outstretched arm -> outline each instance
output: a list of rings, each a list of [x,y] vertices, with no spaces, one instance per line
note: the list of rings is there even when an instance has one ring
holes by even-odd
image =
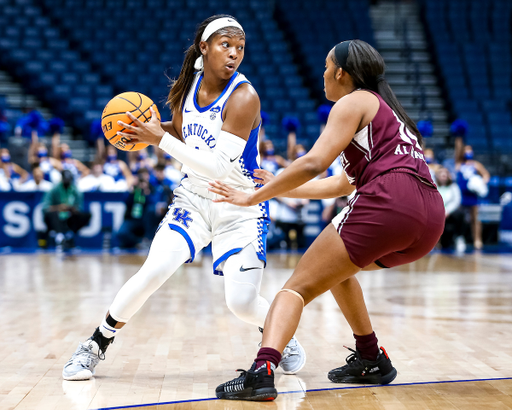
[[[281,196],[291,198],[320,199],[335,198],[349,195],[354,191],[355,187],[349,183],[348,179],[344,171],[341,175],[337,175],[317,180],[311,180],[296,188],[281,195]],[[265,184],[275,178],[270,172],[259,169],[254,171],[255,177],[261,179]]]
[[[263,187],[250,195],[239,196],[235,198],[226,196],[224,191],[220,190],[218,186],[212,185],[211,191],[226,197],[218,202],[226,201],[241,206],[251,206],[275,197],[280,196],[302,185],[327,169],[335,159],[348,145],[361,124],[368,109],[368,104],[371,104],[376,97],[368,93],[352,93],[340,99],[335,105],[332,110],[326,127],[311,150],[305,155],[296,160],[278,176]]]
[[[345,173],[344,174],[329,177],[318,180],[312,180],[282,195],[287,197],[294,198],[321,199],[334,198],[350,195],[356,187],[350,184]]]

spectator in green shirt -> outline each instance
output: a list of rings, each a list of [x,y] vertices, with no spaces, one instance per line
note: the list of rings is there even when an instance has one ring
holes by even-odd
[[[74,182],[72,173],[68,170],[62,170],[62,181],[44,195],[43,205],[44,219],[47,226],[50,237],[55,237],[55,242],[57,247],[62,247],[66,250],[74,247],[74,237],[78,230],[87,225],[91,217],[90,213],[83,211],[83,196],[78,190]]]

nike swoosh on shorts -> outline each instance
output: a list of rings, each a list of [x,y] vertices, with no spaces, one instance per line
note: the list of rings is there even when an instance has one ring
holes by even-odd
[[[258,269],[260,268],[258,267],[244,268],[242,265],[240,268],[240,272],[244,272],[249,270]]]

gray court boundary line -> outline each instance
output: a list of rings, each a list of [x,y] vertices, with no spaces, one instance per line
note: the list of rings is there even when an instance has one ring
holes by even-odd
[[[326,391],[346,390],[368,388],[380,388],[378,387],[390,388],[396,386],[430,385],[435,384],[445,384],[469,382],[493,381],[506,380],[512,380],[512,377],[505,377],[503,378],[471,379],[464,380],[442,381],[418,382],[381,385],[367,385],[343,387],[328,388],[304,390],[294,391],[278,392],[279,395],[284,394],[307,393],[311,392]],[[107,407],[95,409],[93,410],[112,410],[147,407],[152,406],[159,406],[173,404],[221,400],[217,398],[206,398],[204,399],[194,399],[174,401],[158,403],[152,403],[136,405],[132,405],[113,407]]]

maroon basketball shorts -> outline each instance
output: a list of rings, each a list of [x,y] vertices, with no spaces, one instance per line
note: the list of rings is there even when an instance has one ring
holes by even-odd
[[[443,201],[437,189],[422,182],[413,175],[402,172],[389,172],[376,178],[360,188],[346,206],[332,221],[344,243],[352,262],[362,269],[374,262],[381,267],[392,267],[412,262],[429,253],[437,243],[444,229],[445,215]]]

